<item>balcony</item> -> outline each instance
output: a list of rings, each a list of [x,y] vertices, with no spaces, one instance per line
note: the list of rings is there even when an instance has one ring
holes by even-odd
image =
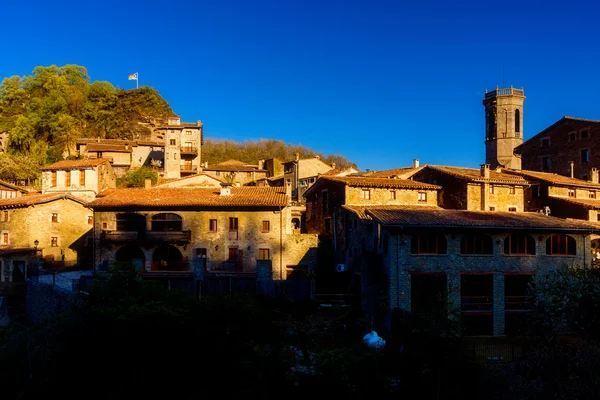
[[[115,231],[103,230],[101,236],[102,241],[115,243],[124,242],[151,241],[177,243],[189,243],[191,239],[191,230],[177,231],[142,231],[138,232],[132,231]]]
[[[181,165],[180,168],[180,173],[183,174],[195,174],[199,171],[197,171],[197,166],[193,165]]]
[[[524,90],[522,89],[517,89],[510,87],[512,88],[498,88],[495,90],[488,92],[486,92],[485,96],[486,100],[488,98],[494,97],[515,95],[516,96],[524,96]]]
[[[188,155],[192,155],[197,156],[198,152],[198,148],[197,147],[183,146],[185,147],[181,147],[180,150],[181,156]]]
[[[137,241],[139,237],[139,233],[134,231],[117,231],[103,230],[101,236],[101,241],[112,242],[126,242]]]

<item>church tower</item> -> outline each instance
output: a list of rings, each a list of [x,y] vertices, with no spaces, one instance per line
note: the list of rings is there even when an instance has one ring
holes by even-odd
[[[521,170],[521,158],[514,155],[514,149],[523,142],[523,105],[525,98],[523,89],[516,89],[511,86],[510,88],[500,88],[486,93],[483,102],[485,107],[486,137],[485,141],[486,147],[486,164],[490,164],[490,168],[495,168],[499,166],[507,168]]]

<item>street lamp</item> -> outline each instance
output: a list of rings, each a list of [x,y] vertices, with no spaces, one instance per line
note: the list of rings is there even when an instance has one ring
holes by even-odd
[[[35,275],[38,276],[39,276],[39,263],[38,250],[39,240],[35,239],[33,243],[34,244],[35,254]]]

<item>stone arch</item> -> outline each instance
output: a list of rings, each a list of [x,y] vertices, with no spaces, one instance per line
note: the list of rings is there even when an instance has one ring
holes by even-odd
[[[168,244],[164,244],[154,250],[152,258],[152,264],[153,270],[175,270],[180,268],[182,264],[183,260],[183,256],[179,249],[174,246]]]
[[[139,260],[142,264],[142,269],[145,262],[145,256],[142,250],[137,246],[133,244],[126,244],[117,250],[115,256],[115,260],[117,265],[128,266],[132,266],[135,262]]]

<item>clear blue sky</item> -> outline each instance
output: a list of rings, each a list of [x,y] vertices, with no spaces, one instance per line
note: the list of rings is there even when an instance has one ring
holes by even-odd
[[[486,89],[511,86],[525,88],[524,133],[526,140],[565,115],[599,120],[598,94],[600,90],[600,30],[597,24],[600,8],[594,1],[507,1],[503,2],[338,0],[210,1],[31,1],[24,5],[8,0],[1,6],[2,26],[0,77],[29,75],[36,66],[75,64],[86,66],[92,81],[108,81],[121,88],[135,88],[135,81],[127,81],[128,74],[139,72],[139,84],[153,86],[185,121],[203,120],[206,136],[240,141],[267,138],[303,145],[326,154],[340,154],[355,162],[361,170],[377,170],[407,166],[417,157],[422,163],[476,167],[484,161],[484,125],[482,100]]]

